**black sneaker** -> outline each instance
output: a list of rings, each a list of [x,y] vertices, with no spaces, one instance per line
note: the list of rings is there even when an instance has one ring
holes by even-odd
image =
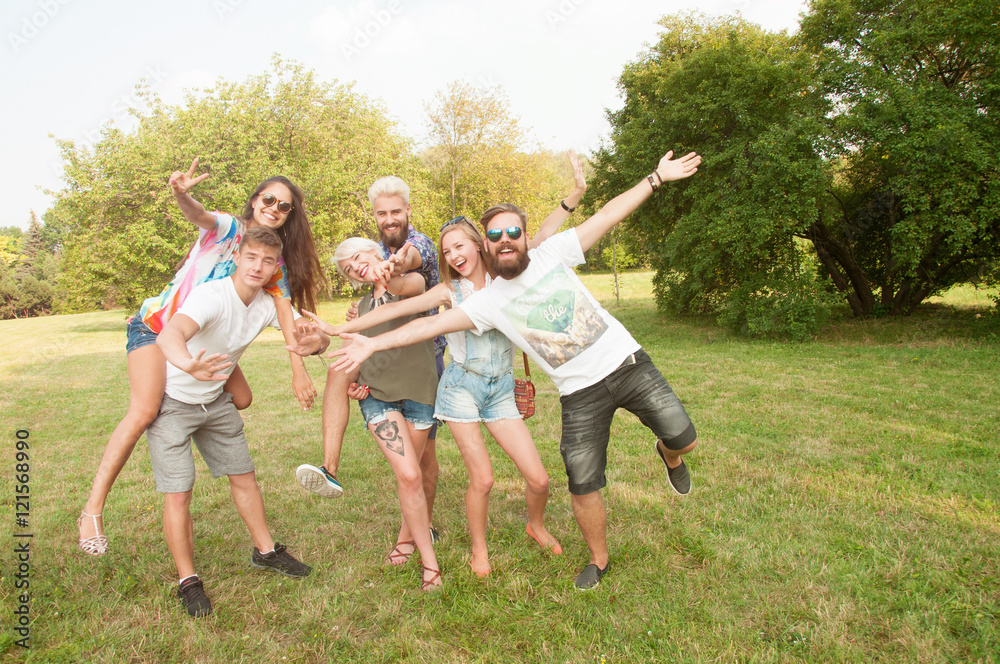
[[[293,578],[303,578],[309,575],[312,568],[296,559],[288,552],[285,546],[276,542],[274,551],[263,555],[255,546],[253,549],[250,562],[255,568],[272,570]]]
[[[440,540],[440,536],[438,530],[434,526],[430,526],[430,532],[432,543],[437,544]]]
[[[657,453],[663,462],[667,470],[669,483],[672,489],[679,495],[686,495],[690,493],[691,489],[691,483],[690,474],[682,458],[679,467],[671,468],[667,465],[667,461],[658,441],[654,444]]]
[[[334,475],[330,474],[324,466],[316,467],[309,464],[301,464],[296,471],[296,477],[298,482],[306,489],[327,498],[335,498],[340,497],[343,493],[343,488]]]
[[[200,617],[209,615],[212,610],[211,603],[204,591],[203,583],[198,576],[193,576],[185,579],[178,587],[177,595],[183,606],[192,617]]]
[[[595,564],[588,564],[585,568],[575,580],[575,587],[579,590],[588,590],[598,586],[602,577],[607,573],[610,567],[610,563],[608,563],[603,570]]]

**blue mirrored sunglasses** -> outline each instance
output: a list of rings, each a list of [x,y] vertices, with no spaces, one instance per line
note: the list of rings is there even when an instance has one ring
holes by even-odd
[[[517,240],[522,235],[522,229],[518,226],[511,226],[504,230],[498,229],[493,229],[486,231],[486,237],[492,242],[499,242],[501,239],[504,232],[511,240]]]

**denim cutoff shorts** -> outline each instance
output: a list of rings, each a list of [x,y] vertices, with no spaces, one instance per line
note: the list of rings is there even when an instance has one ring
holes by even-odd
[[[416,402],[408,399],[394,402],[384,402],[370,395],[358,403],[367,425],[378,424],[387,420],[389,412],[400,412],[405,420],[413,424],[416,430],[430,429],[434,422],[434,410],[433,406]]]
[[[127,325],[127,342],[126,346],[127,354],[135,350],[155,343],[158,335],[148,327],[138,313],[130,319]]]
[[[439,420],[457,422],[490,422],[506,419],[521,419],[514,397],[514,375],[509,371],[499,376],[489,376],[476,373],[453,361],[445,370],[439,383],[436,399],[434,417]]]

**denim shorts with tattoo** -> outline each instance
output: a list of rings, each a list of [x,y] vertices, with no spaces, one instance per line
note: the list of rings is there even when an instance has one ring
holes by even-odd
[[[413,424],[415,430],[422,430],[429,429],[434,423],[434,409],[433,405],[422,404],[408,399],[394,402],[384,402],[370,395],[366,398],[358,402],[366,424],[371,425],[380,423],[388,419],[388,413],[393,411],[400,412],[405,420]]]
[[[561,397],[562,411],[562,435],[560,448],[567,474],[570,494],[584,495],[603,488],[607,482],[605,473],[611,423],[617,408],[624,408],[637,416],[668,449],[681,450],[696,440],[695,429],[678,397],[644,351],[639,350],[628,358],[613,372],[593,385]]]

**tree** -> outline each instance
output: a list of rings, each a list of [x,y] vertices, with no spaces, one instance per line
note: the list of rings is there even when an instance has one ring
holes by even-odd
[[[999,103],[1000,6],[976,0],[940,2],[933,0],[815,0],[802,25],[802,39],[818,55],[826,93],[839,102],[830,130],[842,145],[842,166],[822,214],[807,233],[838,289],[846,293],[855,313],[863,316],[879,309],[895,314],[908,313],[927,297],[959,282],[973,280],[995,268],[1000,251],[1000,108]]]
[[[432,144],[420,155],[429,172],[431,185],[437,195],[437,216],[444,220],[462,214],[474,219],[489,207],[499,202],[512,202],[524,208],[531,222],[539,223],[558,202],[561,190],[568,182],[552,168],[553,155],[530,143],[526,132],[509,110],[509,102],[502,90],[477,87],[463,81],[454,81],[435,95],[434,103],[426,105],[428,133]]]
[[[704,161],[696,177],[666,186],[629,219],[629,235],[647,250],[656,274],[654,286],[659,305],[675,311],[712,312],[734,327],[764,334],[781,328],[806,337],[822,318],[822,301],[814,276],[814,260],[794,236],[804,230],[818,215],[818,203],[831,178],[823,157],[822,118],[828,104],[812,85],[813,59],[785,33],[770,33],[737,18],[708,19],[686,15],[663,18],[660,41],[622,73],[619,85],[626,99],[623,109],[609,114],[613,130],[610,144],[597,152],[591,203],[594,207],[647,175],[666,148],[681,154],[697,149]]]
[[[710,20],[691,16],[665,17],[660,41],[621,74],[625,108],[611,114],[612,142],[598,154],[593,192],[604,199],[644,176],[662,149],[698,150],[705,158],[698,176],[668,189],[634,215],[630,227],[652,254],[658,303],[676,311],[710,311],[732,327],[753,333],[781,332],[804,338],[817,329],[830,300],[826,290],[840,294],[856,316],[909,313],[925,298],[957,282],[995,274],[1000,257],[998,156],[1000,149],[996,28],[1000,8],[975,2],[815,0],[798,36],[768,32],[734,18]]]
[[[91,150],[68,141],[58,141],[63,156],[65,186],[46,220],[61,229],[63,277],[71,310],[113,306],[135,307],[143,299],[160,291],[197,234],[173,201],[165,182],[171,172],[186,165],[197,155],[210,178],[198,186],[194,195],[208,208],[240,213],[248,195],[261,179],[284,173],[303,188],[321,258],[329,258],[336,243],[348,235],[370,235],[375,231],[366,194],[372,181],[391,172],[404,176],[418,193],[426,190],[421,167],[383,108],[342,84],[317,82],[313,72],[274,57],[272,71],[235,84],[221,79],[209,90],[188,92],[184,106],[167,106],[141,85],[138,92],[146,107],[133,111],[139,125],[129,134],[108,126]]]

